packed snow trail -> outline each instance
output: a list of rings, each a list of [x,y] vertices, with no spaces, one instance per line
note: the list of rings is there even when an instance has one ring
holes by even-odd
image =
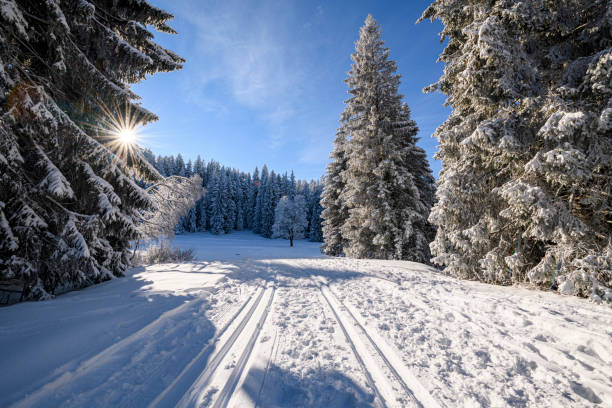
[[[176,237],[175,244],[196,250],[198,259],[194,262],[135,268],[126,277],[58,297],[54,300],[0,308],[0,365],[6,374],[0,382],[0,406],[41,407],[151,406],[256,407],[324,406],[329,407],[411,406],[434,407],[477,406],[567,406],[571,407],[612,406],[612,311],[609,306],[592,304],[584,300],[518,288],[504,288],[449,278],[426,266],[409,262],[361,260],[321,257],[317,244],[300,241],[291,249],[285,240],[267,240],[246,232],[226,235],[190,234]]]

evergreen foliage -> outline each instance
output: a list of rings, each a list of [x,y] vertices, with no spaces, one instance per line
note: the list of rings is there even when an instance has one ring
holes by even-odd
[[[153,205],[151,198],[133,181],[133,170],[154,181],[160,177],[141,155],[135,154],[124,160],[107,143],[107,125],[114,114],[127,111],[134,121],[145,123],[155,119],[154,115],[132,101],[138,97],[131,92],[129,84],[137,82],[154,73],[179,69],[184,60],[154,42],[149,27],[168,33],[174,32],[166,23],[173,16],[142,1],[84,1],[75,2],[6,0],[0,3],[0,279],[23,282],[25,298],[46,299],[58,290],[80,287],[121,275],[129,264],[129,242],[140,236],[133,219],[140,211]]]
[[[431,247],[435,262],[446,267],[447,272],[459,277],[500,284],[527,282],[545,289],[557,288],[563,293],[612,300],[612,171],[612,9],[606,0],[570,0],[559,2],[530,0],[515,3],[504,1],[475,1],[468,4],[436,0],[424,13],[422,19],[440,19],[445,26],[441,34],[448,43],[440,58],[446,65],[443,77],[426,91],[440,90],[448,96],[447,102],[454,112],[435,132],[441,146],[437,157],[443,163],[435,206],[429,219],[439,228]]]
[[[416,146],[418,127],[410,118],[410,112],[398,91],[400,76],[396,74],[396,63],[389,59],[389,52],[381,39],[381,30],[370,14],[360,32],[360,36],[352,56],[353,64],[346,82],[351,96],[346,102],[332,157],[334,161],[329,166],[323,199],[324,237],[324,251],[329,254],[343,253],[348,256],[358,258],[399,259],[427,262],[430,256],[428,244],[433,238],[433,229],[427,220],[433,201],[434,182],[424,151]]]
[[[184,215],[176,225],[175,233],[203,231],[209,231],[215,234],[229,233],[234,230],[249,229],[267,238],[273,238],[276,208],[282,196],[286,196],[290,199],[299,195],[304,201],[305,223],[304,236],[315,242],[322,242],[321,219],[320,215],[322,210],[320,202],[323,188],[321,182],[297,180],[293,173],[280,175],[273,171],[269,171],[266,165],[263,166],[260,175],[259,168],[255,168],[253,175],[225,167],[214,161],[206,163],[198,156],[192,166],[192,177],[199,176],[204,187],[204,194],[192,207],[184,211]],[[187,173],[188,166],[182,157],[166,156],[156,156],[149,150],[144,150],[143,154],[158,171],[169,177]]]

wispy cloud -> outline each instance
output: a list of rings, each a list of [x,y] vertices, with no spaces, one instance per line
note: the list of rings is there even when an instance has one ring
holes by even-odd
[[[267,1],[248,1],[231,0],[227,1],[210,1],[198,3],[197,7],[185,6],[176,13],[195,28],[195,47],[198,60],[189,62],[198,65],[197,83],[189,84],[192,96],[204,99],[202,89],[213,87],[225,87],[231,98],[239,104],[260,111],[262,119],[269,120],[271,125],[279,125],[290,118],[294,111],[293,107],[301,89],[295,86],[306,76],[307,67],[297,50],[292,45],[292,37],[295,33],[290,24],[295,21],[290,4]]]

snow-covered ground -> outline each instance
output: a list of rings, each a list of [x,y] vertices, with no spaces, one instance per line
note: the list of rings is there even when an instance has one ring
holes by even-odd
[[[413,406],[433,407],[512,406],[555,407],[612,406],[612,309],[582,300],[517,288],[505,288],[451,279],[424,265],[408,262],[341,259],[320,256],[318,244],[298,240],[292,249],[285,240],[267,240],[247,232],[218,236],[194,233],[176,237],[175,245],[196,250],[196,262],[134,268],[128,276],[44,302],[19,304],[0,309],[0,406],[172,406],[298,407]]]

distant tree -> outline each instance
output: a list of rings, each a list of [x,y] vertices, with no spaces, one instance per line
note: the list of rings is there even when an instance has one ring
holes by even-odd
[[[311,209],[309,219],[309,240],[315,242],[323,242],[322,224],[322,220],[321,215],[322,211],[321,200],[322,186],[318,185],[313,189],[312,195],[310,201],[310,205]]]
[[[210,230],[213,234],[221,234],[224,230],[224,221],[225,219],[223,197],[223,188],[222,179],[215,174],[211,178],[207,190],[208,212],[208,222]]]
[[[262,214],[264,206],[264,186],[266,185],[268,177],[268,167],[264,164],[262,168],[261,174],[261,178],[258,184],[258,188],[255,207],[254,211],[253,222],[253,230],[255,233],[262,234]]]
[[[177,175],[183,177],[185,177],[185,163],[183,158],[181,154],[179,153],[176,158],[176,159],[173,160],[174,164],[174,166],[170,173],[173,175]]]
[[[272,227],[274,223],[276,205],[281,196],[281,179],[272,169],[263,187],[263,193],[261,219],[261,235],[267,238],[271,238],[273,233]]]
[[[422,18],[441,20],[445,26],[441,34],[449,42],[439,59],[446,63],[444,75],[426,91],[440,90],[448,95],[447,104],[453,108],[452,115],[435,131],[441,147],[437,157],[442,163],[436,204],[429,219],[439,228],[431,247],[434,261],[454,276],[500,284],[527,282],[546,289],[557,287],[563,293],[612,300],[612,35],[611,5],[609,1],[567,0],[556,2],[525,1],[519,2],[472,2],[468,5],[459,2],[435,1],[425,12]]]
[[[199,154],[193,164],[193,170],[192,168],[193,174],[201,175],[200,176],[205,184],[208,181],[204,179],[204,166],[200,156]]]
[[[190,160],[186,163],[185,168],[185,177],[189,178],[190,177],[194,174],[193,171],[192,165],[192,161]]]
[[[287,196],[283,196],[278,203],[275,210],[275,220],[272,227],[273,237],[281,237],[289,240],[292,248],[294,239],[299,239],[304,238],[304,234],[307,224],[304,196],[296,195],[293,200]]]

